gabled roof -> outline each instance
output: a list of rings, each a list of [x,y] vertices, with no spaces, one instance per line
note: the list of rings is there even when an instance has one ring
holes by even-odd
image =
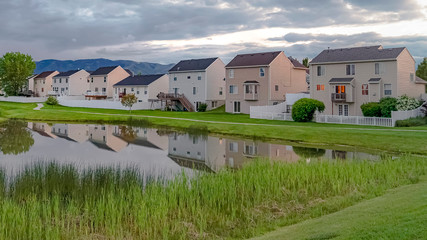
[[[355,78],[331,78],[329,81],[329,83],[349,83]]]
[[[110,66],[108,67],[101,67],[96,70],[90,74],[92,75],[90,76],[102,75],[106,75],[108,74],[118,67],[120,66]]]
[[[367,81],[370,83],[379,83],[381,79],[382,78],[371,78]]]
[[[357,61],[382,60],[395,60],[406,47],[396,48],[388,48],[384,49],[379,44],[378,46],[358,47],[350,48],[334,49],[330,49],[324,50],[311,61],[310,64],[317,63],[345,62]]]
[[[415,78],[415,83],[418,84],[427,84],[427,81],[417,76]]]
[[[34,78],[38,76],[38,74],[34,74],[32,75],[28,77],[27,76],[27,80],[32,79],[30,78]]]
[[[69,70],[71,71],[64,72],[58,73],[60,74],[55,75],[55,77],[68,77],[80,71],[81,70]]]
[[[292,58],[293,57],[288,57],[288,58],[291,62],[295,68],[300,68],[307,69],[307,67],[306,67],[296,59]]]
[[[55,72],[57,71],[46,71],[44,72],[43,72],[39,74],[34,78],[36,79],[44,78],[48,77]]]
[[[148,85],[165,75],[166,74],[158,74],[156,75],[142,75],[130,76],[115,84],[112,86],[120,86],[133,85],[131,86],[140,85],[146,86]]]
[[[206,70],[214,61],[218,59],[218,57],[214,57],[216,58],[195,59],[187,60],[183,60],[178,63],[169,70],[169,72],[180,72],[191,71]]]
[[[123,69],[131,76],[133,76],[135,74],[129,69]]]
[[[240,54],[233,58],[226,66],[226,68],[231,67],[236,67],[257,66],[268,66],[281,52],[282,51],[277,51],[275,52],[254,53],[250,54]]]

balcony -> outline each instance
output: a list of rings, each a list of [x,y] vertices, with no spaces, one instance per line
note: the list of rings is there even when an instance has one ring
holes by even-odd
[[[107,97],[107,93],[105,92],[95,92],[88,90],[85,94],[85,98],[94,99],[106,99]]]
[[[60,94],[56,91],[48,91],[48,95],[51,96],[59,96]]]
[[[252,92],[253,93],[248,92],[250,93],[245,92],[244,95],[244,100],[251,101],[257,101],[258,99],[258,93]]]
[[[334,102],[347,102],[346,97],[346,93],[332,93],[331,96],[331,101]]]

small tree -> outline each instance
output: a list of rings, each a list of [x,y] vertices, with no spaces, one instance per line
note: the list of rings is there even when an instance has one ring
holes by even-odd
[[[302,98],[295,102],[293,106],[292,107],[292,117],[294,121],[299,122],[307,122],[312,121],[315,111],[323,112],[325,108],[325,105],[320,101],[313,99],[306,98]]]
[[[390,118],[391,116],[391,112],[393,111],[397,111],[396,104],[397,106],[397,99],[392,97],[385,97],[387,98],[382,98],[379,103],[381,108],[381,116],[383,117]]]
[[[11,52],[7,53],[0,58],[0,88],[8,95],[16,96],[27,83],[27,79],[34,71],[36,65],[31,56],[17,52]]]
[[[133,105],[137,102],[137,97],[133,94],[127,94],[123,96],[121,100],[122,105],[126,107],[129,107],[129,111],[131,112],[131,109]]]
[[[47,100],[45,102],[46,104],[52,106],[52,107],[56,105],[58,105],[58,101],[57,98],[53,97],[54,96],[49,96]]]
[[[308,68],[309,66],[309,61],[308,57],[307,57],[303,59],[302,62],[304,66]]]

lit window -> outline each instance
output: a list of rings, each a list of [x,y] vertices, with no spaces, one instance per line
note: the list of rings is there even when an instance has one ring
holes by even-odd
[[[324,91],[325,90],[325,86],[323,84],[321,85],[317,85],[317,91]]]

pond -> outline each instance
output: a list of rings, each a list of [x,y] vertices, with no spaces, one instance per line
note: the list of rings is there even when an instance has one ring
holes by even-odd
[[[266,158],[275,161],[295,162],[302,158],[308,161],[313,158],[338,159],[365,159],[378,160],[380,156],[362,152],[327,149],[288,145],[265,141],[207,134],[202,132],[183,132],[165,128],[160,129],[119,125],[73,124],[8,121],[0,124],[0,168],[12,173],[20,170],[24,167],[40,161],[54,161],[59,163],[72,164],[79,168],[110,167],[118,167],[122,168],[131,167],[136,168],[140,171],[158,175],[173,175],[185,171],[191,174],[196,169],[201,171],[216,172],[224,167],[239,168],[245,163],[259,157]]]

